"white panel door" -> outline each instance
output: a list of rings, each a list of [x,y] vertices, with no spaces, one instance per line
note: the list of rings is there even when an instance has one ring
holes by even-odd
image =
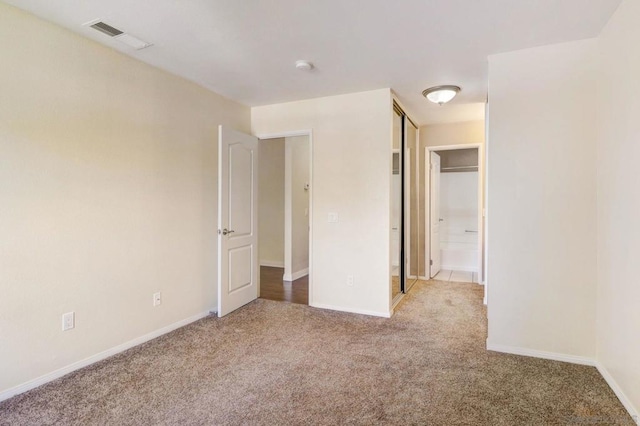
[[[218,195],[218,316],[223,316],[256,299],[259,293],[259,275],[257,245],[258,163],[258,140],[254,137],[219,126]]]
[[[430,266],[430,277],[434,277],[440,271],[441,265],[440,234],[440,225],[441,221],[440,214],[440,176],[441,170],[440,157],[436,152],[431,152],[430,155],[430,255],[431,259]]]

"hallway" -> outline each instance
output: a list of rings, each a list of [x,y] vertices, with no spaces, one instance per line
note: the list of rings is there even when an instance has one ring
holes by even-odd
[[[282,280],[284,268],[260,266],[260,298],[277,301],[282,301],[308,305],[308,275],[291,282],[287,282]]]

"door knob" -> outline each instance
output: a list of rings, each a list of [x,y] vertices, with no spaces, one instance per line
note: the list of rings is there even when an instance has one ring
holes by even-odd
[[[229,230],[226,228],[225,228],[221,231],[222,235],[227,235],[232,233],[236,231],[232,230]]]

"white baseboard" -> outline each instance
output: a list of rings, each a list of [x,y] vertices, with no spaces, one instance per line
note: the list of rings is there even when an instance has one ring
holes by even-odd
[[[259,262],[260,266],[271,267],[284,268],[284,261],[261,260],[260,260]]]
[[[309,268],[305,268],[305,269],[297,271],[293,273],[289,276],[286,274],[283,275],[283,281],[294,281],[305,276],[309,274]]]
[[[387,318],[391,317],[392,312],[381,312],[364,310],[348,308],[330,305],[320,304],[313,303],[315,304],[310,304],[311,307],[330,310],[351,313],[371,316]]]
[[[634,406],[630,399],[625,394],[606,368],[600,363],[596,361],[596,367],[607,383],[614,392],[622,404],[636,423],[636,424],[640,424],[640,409]]]
[[[208,311],[174,323],[104,351],[56,370],[24,383],[0,392],[0,401],[3,401],[66,375],[72,372],[90,365],[141,344],[196,321],[209,315]]]
[[[478,273],[478,268],[462,266],[441,265],[441,270],[447,270],[465,272],[471,272]]]
[[[525,348],[515,347],[494,344],[488,342],[486,343],[487,350],[518,355],[540,358],[571,363],[576,364],[592,366],[596,367],[596,361],[592,358],[558,353],[542,351]]]
[[[514,347],[492,344],[487,341],[487,350],[512,354],[553,360],[596,367],[599,372],[618,398],[635,422],[640,425],[639,418],[640,410],[634,406],[630,399],[626,395],[604,366],[594,359],[585,357],[541,351],[524,348]]]

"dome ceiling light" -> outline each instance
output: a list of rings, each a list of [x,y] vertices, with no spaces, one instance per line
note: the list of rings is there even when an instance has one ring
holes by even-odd
[[[422,92],[422,95],[432,102],[442,106],[444,104],[452,100],[458,93],[462,89],[458,86],[452,85],[442,85],[440,86],[435,86],[427,89]]]
[[[298,60],[295,65],[297,69],[304,71],[309,71],[313,69],[314,67],[313,63],[310,62],[306,60]]]

